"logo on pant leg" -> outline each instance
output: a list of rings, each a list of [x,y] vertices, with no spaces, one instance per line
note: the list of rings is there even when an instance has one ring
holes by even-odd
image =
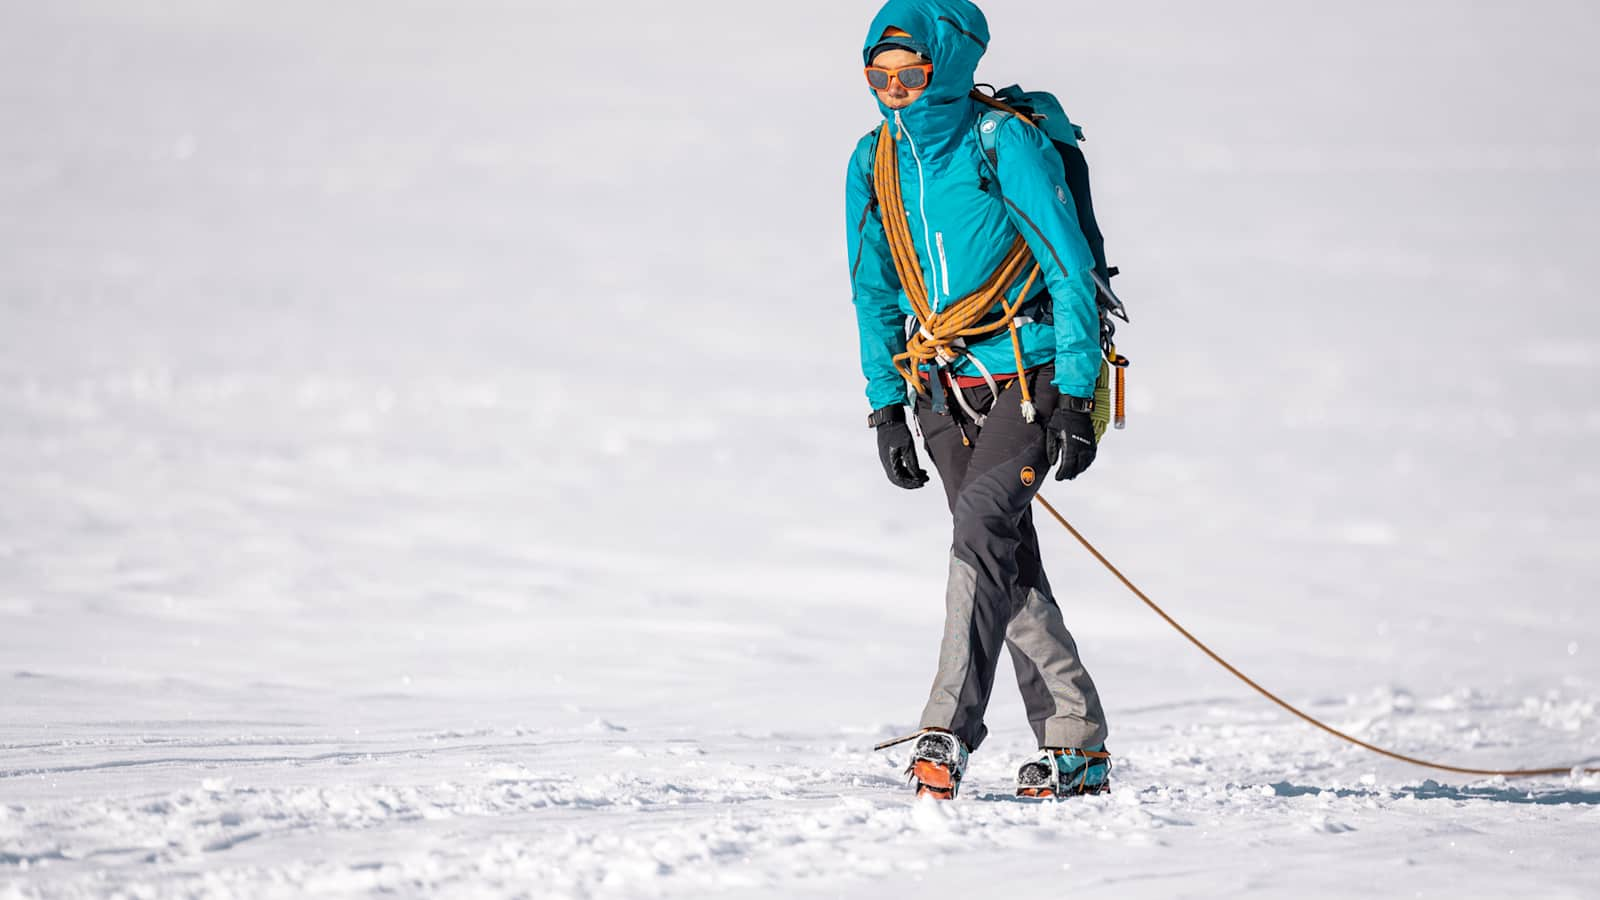
[[[1030,486],[1034,483],[1035,477],[1035,470],[1031,467],[1024,467],[1020,473],[1021,482],[1025,486]]]

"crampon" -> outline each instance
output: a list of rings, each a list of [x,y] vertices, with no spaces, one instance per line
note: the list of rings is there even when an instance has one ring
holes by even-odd
[[[918,797],[926,796],[941,800],[955,799],[968,759],[968,752],[956,736],[947,731],[928,731],[918,738],[907,773],[916,790]]]
[[[1063,748],[1046,748],[1038,757],[1027,762],[1018,770],[1016,796],[1030,798],[1053,798],[1109,792],[1110,755],[1101,747],[1093,749]]]

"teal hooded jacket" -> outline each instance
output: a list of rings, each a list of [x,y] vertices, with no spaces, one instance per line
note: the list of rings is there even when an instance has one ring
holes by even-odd
[[[1018,316],[1024,366],[1056,363],[1055,384],[1065,395],[1091,397],[1102,363],[1091,251],[1081,232],[1059,154],[1042,131],[1015,117],[1006,117],[996,130],[997,165],[991,173],[975,128],[985,106],[968,96],[990,36],[984,14],[968,0],[888,0],[871,24],[863,50],[864,64],[887,28],[898,27],[931,49],[933,68],[930,84],[916,101],[898,112],[879,103],[880,112],[901,137],[897,144],[902,195],[929,293],[930,308],[939,312],[973,291],[994,273],[1019,232],[1042,269],[1032,295],[1050,294],[1050,324],[1039,314]],[[908,402],[907,386],[891,360],[905,348],[907,317],[913,313],[895,270],[872,185],[876,129],[857,144],[846,175],[848,253],[867,399],[874,409]],[[1015,354],[1006,330],[967,346],[967,352],[993,375],[1016,372]],[[958,377],[983,374],[972,359],[964,357],[951,369]],[[1026,278],[1026,271],[1006,294],[1014,301]]]

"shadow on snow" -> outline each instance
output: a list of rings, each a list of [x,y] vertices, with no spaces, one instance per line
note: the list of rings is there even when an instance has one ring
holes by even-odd
[[[1279,797],[1293,797],[1331,793],[1337,797],[1364,797],[1407,796],[1425,800],[1447,800],[1460,801],[1481,800],[1506,803],[1544,805],[1561,805],[1566,804],[1600,806],[1600,791],[1570,788],[1552,789],[1523,789],[1510,786],[1462,786],[1446,785],[1429,779],[1414,787],[1404,787],[1392,792],[1363,789],[1330,789],[1280,782],[1270,785]]]

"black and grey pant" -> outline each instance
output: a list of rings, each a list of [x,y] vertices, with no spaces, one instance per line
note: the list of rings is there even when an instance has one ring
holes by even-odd
[[[1104,743],[1106,728],[1099,698],[1053,596],[1042,566],[1030,503],[1049,472],[1045,452],[1045,428],[1059,397],[1048,365],[1027,375],[1038,414],[1033,424],[1023,420],[1017,383],[1009,381],[995,398],[986,386],[965,389],[964,396],[973,410],[988,417],[980,429],[950,398],[948,414],[933,413],[928,397],[920,398],[915,409],[927,451],[943,482],[953,518],[953,539],[946,602],[946,620],[937,673],[920,726],[951,729],[971,749],[976,749],[987,733],[983,718],[995,677],[1002,643],[1009,649],[1030,724],[1041,747],[1090,747]]]

